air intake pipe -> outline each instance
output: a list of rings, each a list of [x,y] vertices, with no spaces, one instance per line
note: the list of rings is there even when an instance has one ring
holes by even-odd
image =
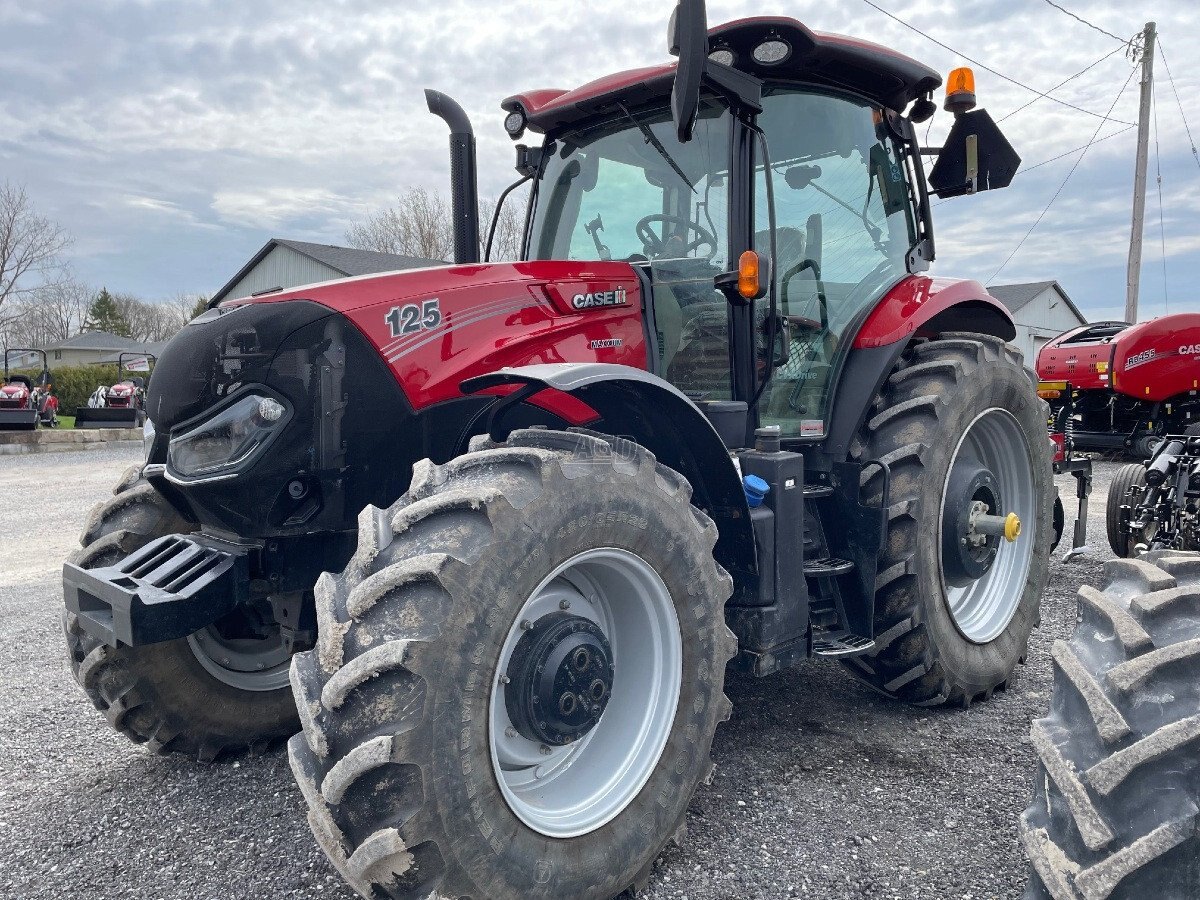
[[[425,90],[429,111],[445,121],[450,129],[451,186],[454,224],[455,257],[454,262],[458,264],[471,264],[480,262],[478,196],[476,142],[472,126],[466,113],[458,103],[445,94],[432,90]]]

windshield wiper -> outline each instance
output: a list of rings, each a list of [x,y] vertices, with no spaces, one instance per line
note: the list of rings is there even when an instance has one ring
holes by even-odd
[[[696,188],[650,128],[636,118],[623,103],[618,101],[617,105],[625,115],[639,130],[648,144],[652,146],[665,161],[669,164],[672,169],[694,193],[697,193]]]

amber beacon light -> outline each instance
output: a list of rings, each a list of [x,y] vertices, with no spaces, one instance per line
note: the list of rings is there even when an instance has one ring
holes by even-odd
[[[975,77],[972,69],[964,67],[953,70],[948,77],[946,84],[946,97],[944,107],[947,111],[957,115],[968,112],[975,108],[977,104],[975,88]]]

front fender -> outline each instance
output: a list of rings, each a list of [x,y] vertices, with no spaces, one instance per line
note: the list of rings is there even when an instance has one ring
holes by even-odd
[[[724,442],[698,407],[670,383],[645,371],[622,365],[583,363],[534,365],[507,369],[468,379],[461,384],[462,393],[470,394],[499,386],[520,386],[523,400],[540,390],[553,389],[576,397],[597,412],[601,419],[590,427],[611,435],[627,438],[649,449],[659,462],[681,473],[693,486],[693,502],[716,522],[720,535],[713,555],[725,569],[752,574],[757,572],[753,533],[744,490]]]

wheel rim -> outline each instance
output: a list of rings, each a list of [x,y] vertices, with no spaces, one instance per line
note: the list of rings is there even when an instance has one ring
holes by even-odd
[[[493,768],[502,793],[511,810],[530,828],[549,837],[569,838],[595,831],[619,815],[639,793],[657,765],[668,740],[677,709],[682,675],[682,639],[674,604],[662,577],[641,558],[625,550],[605,548],[584,552],[563,563],[541,582],[517,615],[503,645],[491,693],[489,742]],[[613,668],[611,696],[597,723],[586,735],[565,746],[552,747],[519,734],[510,715],[501,678],[508,670],[521,636],[540,620],[567,611],[596,625],[611,648]]]
[[[939,562],[943,592],[954,623],[963,636],[977,644],[989,643],[1005,631],[1020,605],[1032,560],[1032,548],[1039,539],[1037,509],[1029,445],[1023,430],[1014,416],[1005,409],[993,408],[980,414],[967,429],[956,448],[943,490],[938,540]],[[958,586],[947,582],[942,558],[943,538],[948,504],[962,501],[949,495],[952,479],[964,469],[983,468],[993,477],[1001,509],[991,511],[996,515],[1016,514],[1023,525],[1022,533],[1012,542],[1001,539],[994,558],[984,573],[969,584]]]
[[[278,690],[289,687],[290,652],[283,640],[281,631],[276,627],[264,638],[227,637],[216,624],[197,631],[187,637],[187,642],[197,660],[208,673],[221,682],[243,691],[262,692]]]

